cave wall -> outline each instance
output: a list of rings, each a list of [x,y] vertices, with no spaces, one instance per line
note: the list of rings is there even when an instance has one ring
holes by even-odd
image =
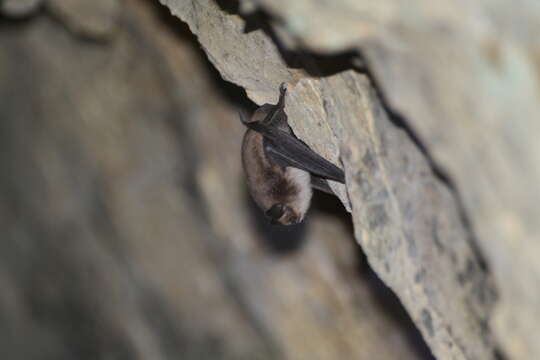
[[[299,137],[331,159],[341,158],[347,175],[347,189],[352,206],[356,237],[376,271],[399,296],[437,355],[459,358],[485,358],[491,341],[471,335],[471,322],[485,330],[490,324],[506,354],[518,358],[534,358],[540,356],[533,319],[537,318],[540,280],[536,259],[538,253],[540,148],[536,140],[539,133],[538,33],[540,9],[535,1],[507,2],[430,1],[328,2],[261,0],[231,2],[221,1],[204,1],[194,4],[173,0],[161,0],[178,16],[188,23],[211,60],[225,79],[244,87],[249,97],[259,104],[269,100],[268,93],[282,80],[297,84],[290,109],[292,126]],[[407,171],[399,166],[416,160],[393,158],[385,152],[387,144],[376,139],[391,137],[392,129],[374,133],[373,128],[385,126],[385,117],[407,133],[409,142],[421,152],[418,162],[427,161],[437,183],[450,193],[452,206],[427,194],[419,165],[408,165],[418,172],[411,182],[421,197],[403,184]],[[303,67],[311,76],[300,75],[283,54],[338,56],[345,51],[359,55],[357,73],[342,71],[330,77],[322,71],[312,79],[317,60],[305,60]],[[494,314],[486,317],[486,300],[493,289],[481,274],[485,265],[493,275],[499,298]],[[424,270],[435,278],[419,286],[413,279]],[[413,158],[415,150],[400,144],[395,151]],[[435,293],[448,300],[453,294],[454,315]],[[405,245],[417,242],[426,249],[415,254]],[[453,234],[439,234],[440,223],[445,223]],[[369,226],[374,217],[382,218],[385,226]],[[262,19],[267,23],[252,32],[252,23]],[[320,123],[327,124],[331,131],[317,129]],[[390,157],[390,169],[385,171],[384,159]],[[453,327],[453,319],[462,326]],[[435,324],[432,332],[426,324]],[[372,97],[374,86],[378,96]],[[463,295],[455,295],[458,287]]]
[[[0,222],[4,231],[0,276],[0,354],[9,359],[174,359],[374,359],[500,359],[532,359],[540,357],[536,336],[540,287],[538,263],[539,168],[538,121],[538,8],[533,0],[517,4],[501,2],[395,2],[323,2],[264,0],[135,1],[5,0],[0,3],[0,165]],[[280,82],[289,83],[286,111],[295,134],[319,153],[345,169],[347,185],[331,184],[338,198],[317,194],[306,222],[294,228],[271,228],[250,201],[244,185],[239,153],[243,129],[236,114],[267,102],[275,103]]]

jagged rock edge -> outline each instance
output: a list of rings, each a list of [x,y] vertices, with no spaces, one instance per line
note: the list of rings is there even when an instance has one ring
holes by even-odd
[[[385,93],[382,88],[378,85],[378,81],[370,70],[369,61],[366,59],[363,71],[355,69],[367,77],[375,94],[381,108],[386,114],[392,124],[406,133],[408,138],[424,157],[433,175],[449,192],[456,205],[460,222],[466,234],[466,241],[470,246],[475,257],[482,266],[482,270],[486,271],[484,258],[479,249],[470,216],[466,212],[460,193],[452,178],[448,172],[441,166],[434,159],[426,145],[422,142],[413,129],[409,121],[389,104]],[[199,41],[199,37],[189,22],[182,18],[180,14],[172,8],[167,5],[163,0],[159,0],[161,4],[168,8],[170,13],[187,25],[191,33],[194,37],[207,58],[219,75],[221,79],[237,86],[242,89],[250,101],[254,101],[247,90],[237,82],[224,76],[216,64],[216,62],[204,45]],[[308,52],[304,48],[303,50],[308,56],[316,53],[312,50]],[[354,49],[359,56],[363,56],[361,49]],[[424,335],[422,335],[426,344],[430,344],[426,340]],[[272,42],[279,48],[273,39]],[[279,33],[274,34],[279,38]],[[348,188],[345,184],[347,191],[348,195]]]
[[[391,106],[384,91],[380,85],[374,74],[370,69],[369,59],[363,56],[361,50],[356,49],[354,52],[364,60],[364,69],[358,71],[368,78],[382,109],[387,115],[389,120],[397,127],[404,131],[409,139],[423,155],[433,174],[448,190],[456,203],[459,214],[460,220],[467,234],[467,241],[479,263],[483,265],[484,271],[486,268],[486,262],[483,255],[480,250],[476,235],[474,231],[472,221],[466,210],[458,188],[453,180],[451,175],[439,164],[435,160],[430,151],[417,134],[405,116]],[[211,55],[207,50],[202,43],[198,41],[198,36],[189,22],[182,18],[180,13],[168,6],[163,0],[158,1],[167,8],[171,14],[186,24],[202,49],[206,57],[223,80],[231,83],[243,90],[248,98],[253,101],[248,92],[242,85],[232,79],[227,78],[222,74]],[[268,11],[264,8],[258,6],[258,9],[275,18],[276,14]],[[308,49],[303,49],[307,56],[312,56],[314,52]],[[279,32],[275,32],[274,35],[279,38]],[[345,186],[348,194],[347,183]],[[279,48],[280,44],[274,44]],[[266,25],[273,26],[270,23]]]
[[[467,213],[460,192],[450,174],[439,164],[435,160],[427,146],[424,144],[411,125],[411,122],[396,109],[391,106],[384,91],[372,71],[370,70],[369,59],[365,58],[360,50],[353,51],[364,60],[364,69],[359,71],[368,78],[382,109],[387,115],[389,120],[398,128],[404,131],[409,139],[424,157],[433,174],[447,189],[456,203],[461,223],[467,234],[467,241],[479,263],[483,265],[483,270],[486,270],[487,265],[483,255],[480,250],[476,235],[472,223],[471,218]],[[250,101],[255,101],[249,96],[249,92],[239,83],[224,76],[219,69],[214,59],[202,43],[198,40],[198,36],[189,22],[182,18],[181,14],[166,4],[163,0],[158,1],[166,8],[167,8],[171,15],[179,19],[186,24],[207,58],[223,81],[227,81],[242,89]],[[258,9],[265,12],[271,17],[276,17],[276,15],[259,6]],[[306,52],[306,56],[312,56],[314,51]],[[275,36],[280,37],[276,31]],[[344,185],[348,191],[347,184]],[[274,44],[278,47],[281,44]],[[303,49],[304,52],[308,49]]]
[[[404,131],[409,139],[419,151],[425,159],[433,175],[440,183],[444,185],[451,195],[455,202],[461,223],[467,234],[467,241],[470,246],[476,258],[484,271],[488,270],[486,261],[480,249],[471,218],[467,212],[460,192],[451,174],[442,166],[436,161],[428,147],[422,140],[406,117],[398,110],[391,106],[383,88],[379,85],[380,83],[370,68],[369,59],[365,58],[360,50],[356,50],[357,54],[364,59],[364,68],[361,72],[369,79],[372,89],[374,90],[381,107],[394,126]]]

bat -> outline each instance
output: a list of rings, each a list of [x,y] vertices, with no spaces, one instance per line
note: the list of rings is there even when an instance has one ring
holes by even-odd
[[[265,104],[258,108],[248,120],[240,113],[241,122],[247,127],[242,144],[242,161],[250,194],[256,203],[263,211],[273,224],[291,225],[299,223],[303,220],[311,202],[313,188],[333,194],[325,179],[345,183],[345,178],[342,170],[310,149],[306,144],[294,136],[287,122],[287,116],[284,110],[287,87],[283,82],[280,87],[280,95],[277,105]]]

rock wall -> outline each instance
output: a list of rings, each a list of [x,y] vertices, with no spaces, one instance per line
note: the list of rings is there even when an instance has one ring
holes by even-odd
[[[341,158],[347,174],[347,188],[352,205],[356,236],[376,271],[399,296],[436,355],[442,358],[490,358],[492,344],[486,335],[489,321],[503,350],[512,358],[535,358],[540,356],[536,334],[540,292],[540,273],[535,258],[538,254],[540,149],[536,138],[540,132],[538,72],[538,33],[540,9],[535,1],[523,1],[518,4],[501,2],[436,1],[326,2],[262,0],[232,2],[204,1],[194,4],[172,0],[161,1],[188,24],[223,78],[244,87],[248,96],[259,104],[273,98],[269,94],[281,80],[298,84],[288,109],[296,135],[331,159]],[[284,51],[302,56],[305,51],[336,59],[344,50],[360,57],[359,66],[330,76],[322,71],[313,76],[318,63],[306,59],[303,68],[311,75],[300,74],[285,61]],[[500,298],[493,316],[487,316],[492,290],[481,269],[484,259],[493,275]],[[403,139],[385,142],[380,140],[398,137]],[[372,95],[374,85],[379,97]]]
[[[241,90],[220,80],[186,26],[156,2],[132,1],[108,9],[107,18],[79,21],[77,17],[99,14],[100,4],[89,14],[81,10],[89,6],[88,1],[63,3],[74,11],[58,12],[56,0],[16,13],[5,11],[0,25],[0,128],[0,222],[3,232],[0,267],[0,354],[5,359],[236,359],[370,358],[374,352],[382,359],[429,359],[430,354],[411,321],[391,292],[377,279],[354,242],[350,220],[342,206],[331,197],[317,196],[308,221],[302,226],[284,229],[269,227],[248,200],[238,153],[244,129],[238,120],[238,108],[252,107]],[[115,24],[99,28],[86,26],[102,22]]]
[[[0,223],[5,235],[0,254],[0,354],[13,359],[425,359],[540,359],[536,336],[540,287],[538,263],[539,168],[538,121],[537,11],[534,0],[516,3],[496,2],[380,1],[376,3],[339,1],[323,2],[264,0],[162,0],[158,1],[0,0],[0,197]],[[277,99],[280,82],[290,83],[286,109],[295,134],[326,158],[344,168],[348,185],[332,184],[338,198],[317,193],[306,223],[290,228],[270,227],[248,198],[238,155],[243,131],[237,113]]]

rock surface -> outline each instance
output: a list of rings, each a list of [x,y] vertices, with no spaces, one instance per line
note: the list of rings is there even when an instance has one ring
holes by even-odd
[[[156,1],[124,1],[114,37],[88,33],[83,36],[68,21],[49,10],[21,23],[5,22],[0,33],[0,166],[0,223],[5,241],[0,243],[0,344],[2,358],[17,360],[40,359],[199,359],[374,359],[430,359],[431,355],[403,308],[367,265],[354,240],[349,215],[333,197],[317,196],[305,225],[285,229],[269,227],[248,200],[238,154],[244,129],[237,117],[238,106],[249,106],[242,91],[218,79],[185,25],[171,16]],[[289,99],[292,106],[303,91],[315,91],[316,99],[329,98],[317,79],[299,79]],[[349,73],[327,80],[334,83],[350,77],[357,86],[368,86],[363,75]],[[337,136],[327,151],[337,162],[340,143]],[[325,137],[342,131],[337,119],[324,130]],[[267,89],[268,101],[274,100],[277,88],[261,82],[261,89]],[[298,72],[282,68],[285,77]],[[81,10],[92,4],[79,2]],[[438,189],[433,197],[446,193]]]
[[[540,344],[537,340],[538,326],[535,319],[540,318],[540,262],[534,260],[540,255],[540,143],[537,138],[540,131],[540,75],[539,59],[540,3],[535,0],[524,0],[517,3],[500,1],[429,1],[419,0],[404,2],[389,0],[376,2],[355,1],[316,2],[299,0],[292,7],[284,0],[258,0],[252,2],[277,17],[282,30],[302,45],[318,51],[333,52],[352,47],[364,54],[389,107],[406,120],[433,157],[435,163],[453,179],[462,196],[463,202],[480,247],[495,277],[500,298],[493,323],[498,340],[511,358],[520,359],[540,358]]]
[[[355,71],[353,66],[334,73],[325,73],[321,64],[309,59],[305,61],[305,71],[289,67],[276,45],[290,44],[290,39],[298,38],[298,43],[331,52],[352,44],[358,44],[378,33],[377,27],[393,18],[391,8],[377,7],[356,10],[320,8],[313,12],[316,5],[298,2],[289,5],[277,2],[261,2],[265,10],[279,15],[283,23],[270,21],[267,25],[278,24],[275,31],[260,23],[253,30],[254,15],[239,16],[239,8],[211,0],[200,1],[196,4],[173,0],[161,1],[190,26],[210,59],[224,78],[245,88],[247,94],[255,103],[273,102],[279,82],[287,81],[293,84],[286,110],[295,133],[310,146],[334,162],[342,161],[347,175],[347,190],[351,204],[356,237],[376,272],[396,293],[407,309],[437,358],[446,359],[494,359],[494,345],[489,333],[488,325],[494,289],[475,248],[474,237],[461,209],[457,195],[433,165],[431,160],[409,131],[390,119],[367,77]],[[351,32],[349,25],[337,11],[355,16],[363,12],[371,21],[357,22],[358,33]],[[334,31],[331,27],[333,17],[344,28]],[[312,69],[320,68],[319,75],[307,74]],[[275,43],[275,36],[283,34],[285,38]],[[296,34],[296,26],[306,31]],[[328,21],[328,26],[319,24],[323,20]],[[342,33],[342,42],[335,39]]]
[[[0,223],[5,240],[0,246],[0,354],[8,359],[342,359],[432,359],[501,359],[539,359],[540,251],[540,145],[539,6],[537,1],[399,1],[177,0],[65,0],[21,1],[0,0],[0,14],[25,21],[0,20],[0,198]],[[286,111],[296,136],[346,171],[347,185],[331,184],[340,200],[318,194],[305,224],[287,229],[269,227],[247,197],[238,153],[244,129],[237,118],[238,110],[276,101],[280,82],[289,83]]]

